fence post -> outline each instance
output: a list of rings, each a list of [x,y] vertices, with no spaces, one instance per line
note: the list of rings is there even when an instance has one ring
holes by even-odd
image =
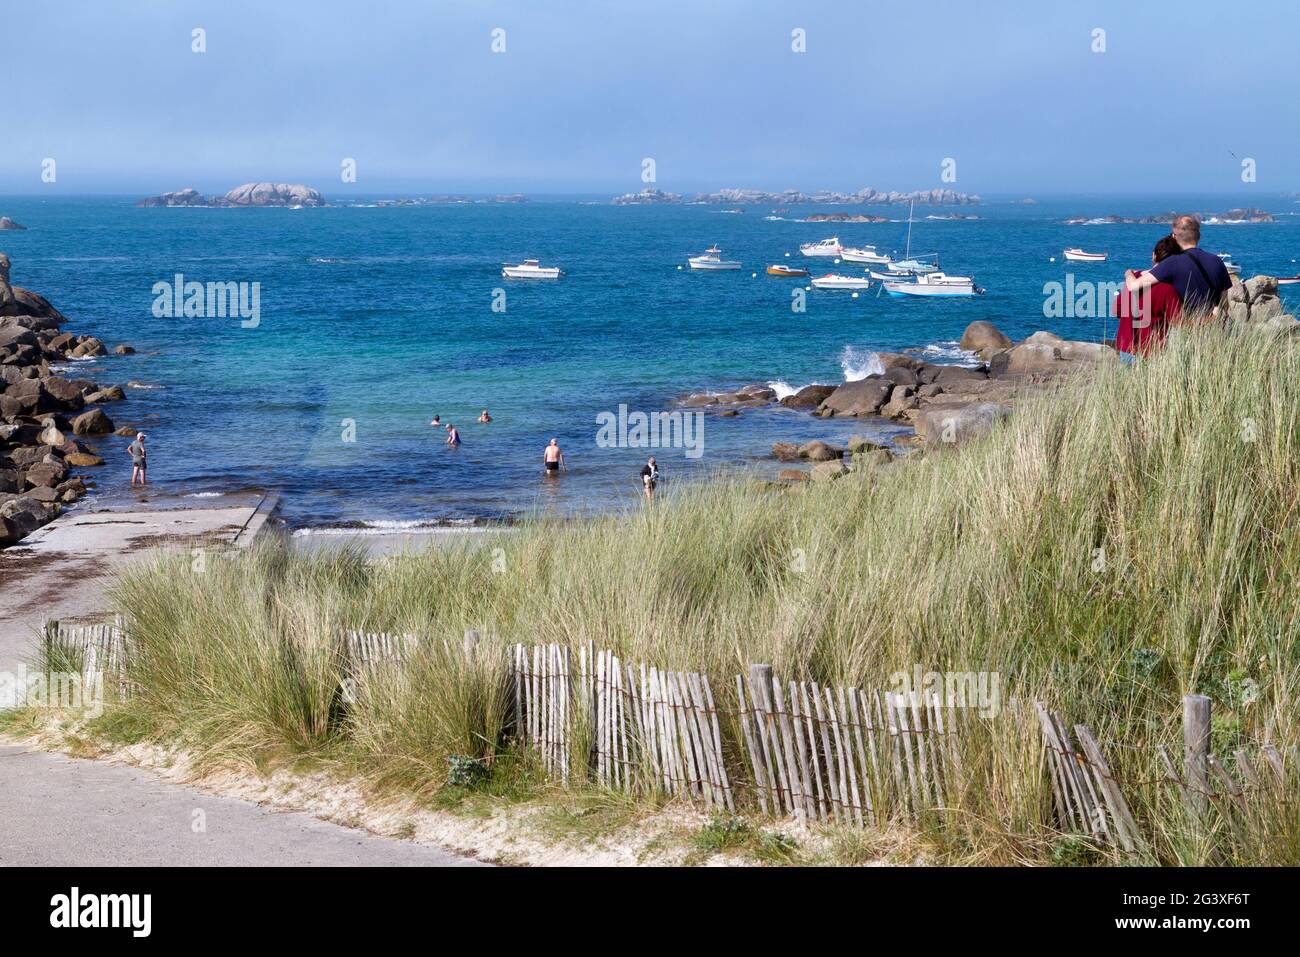
[[[1188,809],[1198,815],[1204,813],[1208,806],[1209,782],[1207,774],[1210,739],[1211,717],[1211,698],[1201,695],[1186,695],[1183,700],[1184,750],[1185,775],[1189,781],[1188,796]]]

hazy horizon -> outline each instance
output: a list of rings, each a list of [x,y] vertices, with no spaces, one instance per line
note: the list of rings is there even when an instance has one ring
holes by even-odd
[[[994,9],[941,1],[889,16],[845,8],[801,10],[774,2],[661,3],[652,8],[574,0],[537,5],[512,0],[445,9],[412,2],[364,7],[342,0],[268,8],[249,3],[178,2],[162,6],[109,0],[80,6],[26,5],[6,11],[6,148],[0,156],[0,195],[149,195],[191,186],[209,195],[248,181],[302,182],[331,197],[453,193],[609,196],[650,187],[687,194],[733,186],[771,190],[950,189],[987,196],[1186,194],[1234,195],[1239,203],[1300,188],[1300,132],[1288,121],[1296,76],[1291,41],[1300,13],[1279,0],[1229,6],[1194,0],[1173,8],[1139,9],[1116,1],[1054,10],[1021,1]],[[1236,21],[1270,23],[1233,47],[1223,39]],[[342,181],[343,160],[356,160],[356,182]],[[56,181],[41,181],[46,159],[56,161]],[[641,179],[645,159],[655,162],[654,182]],[[194,29],[202,29],[205,52],[194,53]],[[1242,161],[1252,162],[1255,180],[1242,181]]]

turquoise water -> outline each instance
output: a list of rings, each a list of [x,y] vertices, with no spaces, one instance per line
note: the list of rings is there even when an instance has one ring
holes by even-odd
[[[813,224],[764,221],[768,207],[729,215],[712,206],[620,207],[571,201],[391,208],[265,209],[136,209],[130,199],[0,199],[0,211],[30,228],[0,235],[17,284],[42,292],[70,318],[69,329],[133,345],[140,355],[100,359],[76,370],[99,381],[144,383],[109,414],[151,433],[151,478],[163,489],[187,495],[257,486],[282,490],[286,517],[298,526],[456,521],[516,516],[537,509],[583,514],[635,503],[638,471],[648,450],[597,446],[597,416],[626,403],[631,410],[662,411],[686,393],[777,381],[796,387],[862,373],[873,350],[919,349],[942,361],[961,361],[954,344],[969,321],[987,318],[1015,338],[1043,328],[1074,339],[1113,336],[1113,321],[1043,317],[1044,282],[1119,278],[1124,267],[1146,265],[1160,226],[1064,226],[1068,215],[1151,214],[1178,207],[1214,211],[1252,203],[1279,215],[1278,224],[1205,227],[1204,248],[1231,253],[1245,272],[1300,273],[1300,206],[1288,198],[1197,197],[1116,198],[1078,197],[1025,206],[992,202],[959,210],[980,220],[938,222],[920,217],[952,210],[917,209],[912,251],[940,253],[947,271],[973,275],[988,294],[971,300],[925,301],[813,291],[802,314],[791,310],[792,281],[764,276],[767,263],[796,262],[818,273],[862,269],[798,256],[798,244],[836,234],[847,244],[902,250],[906,224]],[[704,454],[690,459],[683,449],[654,449],[669,487],[717,469],[749,464],[774,472],[769,443],[897,430],[890,423],[837,422],[779,408],[704,419]],[[189,280],[260,283],[260,324],[243,329],[237,319],[155,319],[153,285],[180,272]],[[499,264],[526,256],[566,269],[560,282],[528,284],[501,280]],[[745,264],[740,272],[703,274],[677,268],[712,242]],[[105,445],[118,470],[100,472],[99,503],[129,496],[125,455],[111,438]],[[559,437],[572,470],[556,481],[541,476],[542,448]],[[1106,265],[1064,264],[1060,250],[1073,244],[1112,253]],[[451,451],[427,424],[435,412],[460,427],[464,445]],[[804,207],[783,215],[852,211],[839,207]],[[496,289],[505,289],[505,312],[492,311]],[[496,419],[490,426],[473,422],[485,406]],[[906,209],[869,210],[905,220]],[[356,441],[343,441],[350,421]]]

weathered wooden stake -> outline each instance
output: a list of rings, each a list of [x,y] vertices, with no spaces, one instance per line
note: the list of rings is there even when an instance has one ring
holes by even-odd
[[[1184,750],[1185,775],[1189,784],[1187,791],[1189,810],[1198,815],[1203,814],[1208,807],[1210,788],[1207,770],[1210,745],[1211,711],[1211,698],[1201,695],[1186,695],[1183,700]]]

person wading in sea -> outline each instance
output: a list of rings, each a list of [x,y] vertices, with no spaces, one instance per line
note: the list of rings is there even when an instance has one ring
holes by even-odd
[[[458,448],[461,443],[458,431],[453,424],[448,423],[446,426],[447,436],[447,445],[453,448]]]
[[[132,459],[132,469],[131,486],[136,486],[137,477],[142,488],[147,484],[147,454],[144,442],[146,436],[144,432],[136,433],[135,440],[126,448]]]
[[[647,464],[642,467],[640,474],[647,501],[650,502],[654,500],[655,489],[659,480],[660,475],[655,458],[653,456],[648,459]]]
[[[558,444],[558,439],[552,438],[549,445],[544,449],[544,470],[547,475],[556,474],[561,469],[567,472],[567,466],[563,453]]]

